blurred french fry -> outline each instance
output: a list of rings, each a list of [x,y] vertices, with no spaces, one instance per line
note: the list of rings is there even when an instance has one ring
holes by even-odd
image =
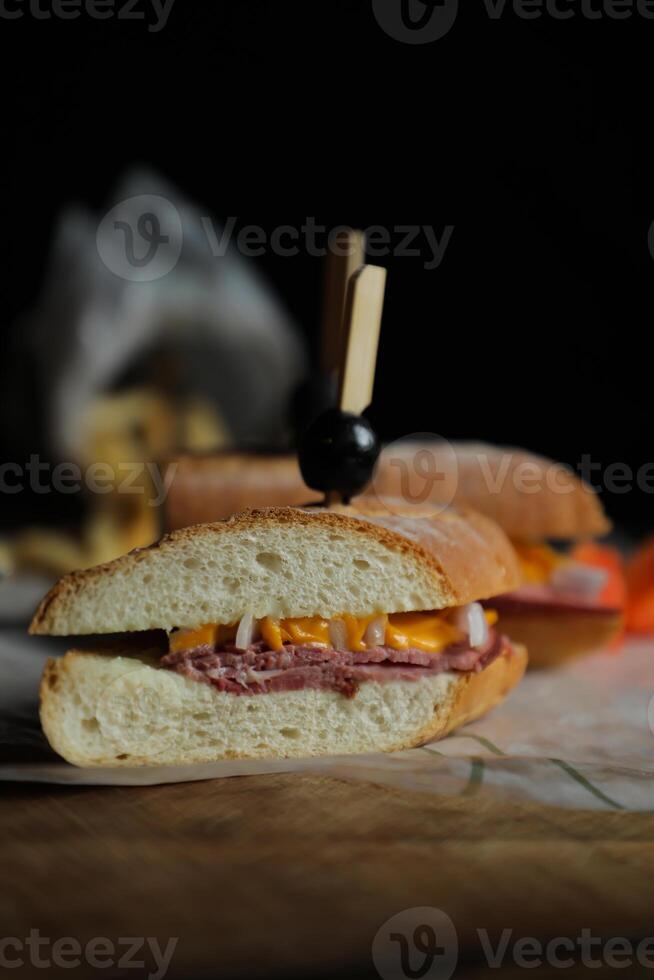
[[[102,464],[104,493],[91,493],[87,517],[78,534],[38,527],[28,527],[19,531],[10,539],[0,543],[0,575],[15,571],[33,571],[56,575],[110,561],[126,552],[152,543],[160,536],[160,512],[152,505],[158,496],[151,472],[155,460],[167,458],[177,451],[213,451],[229,443],[229,431],[215,406],[200,397],[185,399],[178,404],[164,394],[152,388],[145,387],[101,395],[91,407],[84,426],[80,465],[84,468]]]
[[[51,529],[35,527],[27,527],[17,533],[8,546],[11,552],[13,570],[18,571],[43,572],[58,576],[82,567],[87,567],[85,550],[83,544],[71,535]]]

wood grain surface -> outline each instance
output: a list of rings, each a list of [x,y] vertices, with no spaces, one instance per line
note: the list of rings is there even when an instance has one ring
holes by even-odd
[[[483,972],[477,929],[487,929],[496,942],[506,927],[517,937],[576,937],[583,927],[602,937],[644,937],[654,933],[651,911],[654,888],[654,824],[651,815],[570,811],[532,805],[500,804],[481,797],[441,798],[319,777],[283,775],[229,779],[151,788],[69,789],[24,786],[4,788],[0,811],[2,887],[0,906],[3,936],[24,937],[35,927],[47,937],[74,936],[83,944],[93,937],[157,936],[161,942],[180,937],[168,976],[184,978],[375,976],[370,947],[378,928],[397,911],[418,906],[435,906],[450,915],[458,932],[461,962]],[[61,976],[91,976],[90,971],[65,969]],[[139,976],[128,970],[103,976]]]

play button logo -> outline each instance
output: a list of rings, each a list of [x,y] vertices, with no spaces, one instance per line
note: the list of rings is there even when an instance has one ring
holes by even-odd
[[[443,911],[434,907],[416,907],[401,911],[390,918],[379,928],[373,940],[371,952],[374,966],[381,980],[449,980],[455,972],[458,962],[458,935],[452,919]]]
[[[453,26],[458,13],[458,0],[372,0],[373,12],[378,23],[389,36],[402,43],[415,44],[431,43],[445,36]]]

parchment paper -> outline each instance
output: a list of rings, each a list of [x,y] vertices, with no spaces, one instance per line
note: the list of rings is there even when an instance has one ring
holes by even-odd
[[[435,794],[491,794],[497,798],[538,801],[562,807],[613,810],[654,810],[654,639],[629,641],[619,653],[598,652],[550,673],[529,673],[518,689],[492,714],[441,742],[397,754],[262,762],[234,761],[183,767],[80,770],[61,761],[49,748],[40,731],[37,712],[38,681],[45,657],[65,651],[66,641],[27,637],[23,626],[0,626],[0,780],[83,785],[146,785],[282,772],[318,773]]]

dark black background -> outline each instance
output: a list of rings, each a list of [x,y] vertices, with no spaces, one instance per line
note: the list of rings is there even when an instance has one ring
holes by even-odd
[[[176,0],[167,28],[151,34],[143,21],[0,20],[4,147],[1,168],[2,329],[6,337],[19,313],[32,304],[41,281],[54,220],[62,204],[77,199],[99,208],[121,170],[136,161],[151,164],[217,216],[238,215],[240,224],[301,224],[308,214],[324,225],[453,224],[456,229],[440,269],[425,272],[422,258],[388,258],[388,291],[373,417],[386,439],[416,431],[521,444],[576,464],[584,452],[605,466],[619,460],[635,468],[654,457],[650,436],[652,413],[648,228],[654,216],[647,194],[648,62],[654,39],[654,20],[520,19],[508,9],[498,21],[489,20],[481,2],[465,1],[452,32],[432,45],[404,45],[388,37],[375,22],[369,0]],[[305,255],[292,259],[267,255],[257,260],[311,339],[319,326],[321,260]],[[611,515],[633,531],[649,528],[652,496],[635,491],[604,496]]]

